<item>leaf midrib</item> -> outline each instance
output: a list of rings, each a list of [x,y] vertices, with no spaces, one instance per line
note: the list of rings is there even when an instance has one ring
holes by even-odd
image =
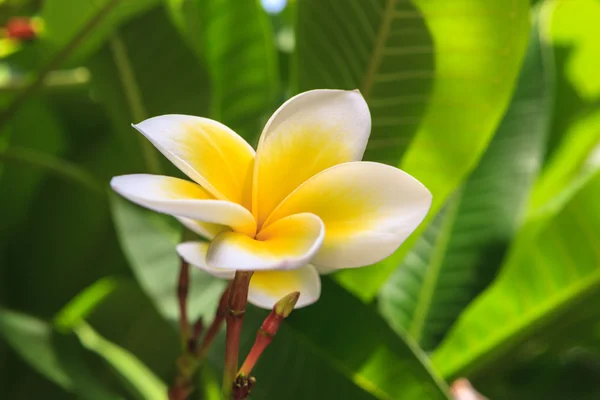
[[[361,84],[361,92],[365,99],[368,100],[370,96],[370,92],[372,88],[374,79],[381,63],[383,48],[384,50],[386,42],[389,37],[391,24],[394,18],[393,12],[397,0],[387,0],[385,7],[383,11],[382,21],[378,31],[376,40],[375,47],[369,61],[368,67]]]
[[[520,339],[526,337],[540,325],[568,309],[570,305],[593,294],[600,286],[600,271],[588,276],[564,290],[561,294],[526,314],[530,318],[519,318],[516,323],[508,324],[506,329],[496,331],[500,333],[491,336],[484,340],[478,350],[472,353],[471,357],[466,357],[453,364],[445,363],[440,365],[434,352],[432,359],[433,363],[438,366],[438,371],[447,379],[467,373],[484,365],[492,360],[496,354],[509,347]]]
[[[445,215],[434,251],[429,263],[418,298],[417,304],[407,332],[421,345],[425,322],[430,309],[433,297],[434,296],[447,248],[450,241],[452,229],[458,215],[459,207],[463,196],[451,202],[446,215]]]

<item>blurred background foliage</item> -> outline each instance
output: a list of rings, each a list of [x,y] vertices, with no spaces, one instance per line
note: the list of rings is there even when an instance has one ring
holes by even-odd
[[[600,0],[323,0],[0,0],[0,356],[0,397],[8,399],[164,399],[178,356],[176,285],[178,262],[174,250],[183,230],[171,219],[142,210],[109,193],[107,182],[114,175],[139,172],[178,174],[129,124],[164,113],[198,114],[222,121],[255,145],[266,118],[290,95],[314,88],[360,89],[370,105],[374,125],[366,158],[399,166],[422,181],[435,195],[430,217],[393,256],[375,266],[339,273],[325,280],[321,301],[290,316],[257,368],[256,399],[450,399],[449,387],[456,378],[466,377],[490,399],[596,399],[600,397],[600,47]],[[224,283],[193,270],[191,312],[209,321]],[[198,377],[197,399],[218,399],[223,341],[220,337]],[[251,307],[245,326],[244,349],[248,348],[265,313]]]

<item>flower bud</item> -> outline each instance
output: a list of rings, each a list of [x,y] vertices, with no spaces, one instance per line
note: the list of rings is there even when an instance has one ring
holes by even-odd
[[[300,294],[299,292],[294,292],[287,295],[278,301],[274,306],[273,310],[277,315],[281,317],[286,318],[290,315],[294,308],[299,298]]]

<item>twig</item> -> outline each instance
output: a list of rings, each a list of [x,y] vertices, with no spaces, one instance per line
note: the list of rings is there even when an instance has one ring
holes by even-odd
[[[211,325],[207,331],[197,353],[197,357],[199,360],[203,360],[207,353],[209,348],[220,329],[224,321],[227,314],[230,289],[231,285],[228,285],[221,296],[218,307]]]
[[[180,329],[182,344],[182,349],[186,352],[188,345],[188,341],[190,337],[190,329],[187,311],[187,300],[189,288],[189,264],[182,259],[181,260],[181,265],[179,274],[177,291],[180,316]]]
[[[227,400],[231,398],[232,391],[237,372],[240,337],[247,301],[249,284],[253,273],[248,271],[237,271],[231,285],[228,304],[228,312],[226,318],[227,327],[226,334],[225,363],[222,388],[222,398]]]
[[[250,351],[239,372],[239,376],[249,376],[256,363],[266,348],[271,343],[279,328],[282,321],[290,315],[300,296],[300,292],[293,292],[278,301],[259,329],[253,346]]]

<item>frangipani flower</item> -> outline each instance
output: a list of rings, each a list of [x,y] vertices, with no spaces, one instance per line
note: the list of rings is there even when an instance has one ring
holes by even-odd
[[[361,161],[370,132],[371,122],[368,106],[359,91],[313,90],[293,97],[280,107],[265,125],[256,151],[232,130],[220,123],[209,119],[183,115],[167,115],[151,118],[134,126],[191,180],[141,174],[115,177],[111,182],[113,189],[131,201],[156,211],[172,215],[188,228],[210,241],[181,243],[177,248],[179,255],[188,262],[217,277],[231,279],[237,270],[255,271],[250,284],[248,301],[268,310],[282,297],[294,291],[301,292],[296,308],[316,302],[320,295],[320,275],[340,269],[361,267],[376,263],[392,254],[423,220],[431,204],[431,194],[420,182],[401,170],[384,164]]]

